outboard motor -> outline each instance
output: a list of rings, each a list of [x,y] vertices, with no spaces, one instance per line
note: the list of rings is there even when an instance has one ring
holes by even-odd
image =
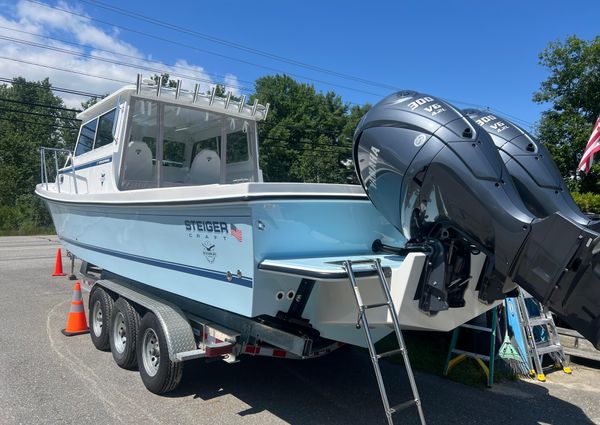
[[[600,228],[600,222],[594,221],[581,212],[573,200],[552,157],[546,148],[528,133],[510,121],[489,112],[476,109],[467,109],[462,112],[470,117],[484,130],[490,135],[523,201],[531,213],[540,218],[548,217],[554,213],[559,212],[567,218],[581,225],[586,226],[597,232]]]
[[[359,179],[370,199],[378,210],[409,239],[406,247],[393,249],[374,242],[374,249],[399,251],[422,250],[429,256],[424,276],[416,295],[421,310],[430,314],[449,308],[463,306],[462,295],[469,278],[469,263],[472,254],[486,254],[486,262],[477,286],[479,298],[484,302],[493,302],[514,291],[516,282],[600,348],[600,235],[557,213],[539,220],[525,205],[490,135],[467,116],[446,102],[431,96],[411,91],[401,91],[385,98],[371,109],[360,121],[354,136],[354,159]]]

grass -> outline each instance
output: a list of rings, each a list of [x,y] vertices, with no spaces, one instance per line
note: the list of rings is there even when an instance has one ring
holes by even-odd
[[[412,367],[416,370],[442,376],[449,347],[452,333],[434,332],[403,331],[404,337]],[[449,379],[472,386],[482,388],[486,386],[486,378],[484,373],[473,359],[466,359],[455,366],[448,375]],[[512,381],[517,379],[516,375],[504,367],[502,360],[496,358],[494,373],[494,383],[510,380]],[[381,353],[396,348],[397,344],[393,333],[376,344],[377,351]],[[402,356],[394,356],[389,360],[395,363],[403,364]]]
[[[32,228],[16,229],[4,230],[0,229],[0,237],[5,236],[25,236],[48,235],[55,235],[56,233],[54,227],[42,227],[38,228]]]

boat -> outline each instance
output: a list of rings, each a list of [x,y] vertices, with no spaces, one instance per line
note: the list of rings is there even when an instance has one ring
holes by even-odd
[[[307,298],[298,316],[323,338],[366,347],[362,331],[357,328],[356,304],[341,263],[345,260],[379,259],[388,277],[401,325],[407,329],[447,331],[497,305],[479,302],[475,288],[484,262],[484,254],[473,255],[469,273],[463,307],[424,315],[415,296],[427,255],[422,252],[374,254],[372,246],[377,239],[385,246],[403,246],[407,238],[378,212],[360,185],[264,182],[258,159],[257,124],[268,116],[268,105],[246,104],[244,97],[235,100],[230,93],[226,97],[166,88],[149,81],[120,89],[78,115],[82,123],[77,145],[65,165],[58,170],[56,181],[39,184],[35,191],[48,204],[61,244],[76,257],[112,273],[205,304],[251,318],[275,318],[285,316],[299,294]],[[387,310],[369,311],[369,321],[375,342],[390,333],[392,320]],[[361,277],[357,277],[367,303],[378,296],[373,276]],[[306,281],[314,282],[307,291]]]

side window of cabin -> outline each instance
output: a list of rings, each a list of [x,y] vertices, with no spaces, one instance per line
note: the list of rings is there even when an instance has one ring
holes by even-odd
[[[124,148],[124,155],[122,169],[121,189],[126,190],[156,187],[156,142],[158,134],[158,106],[156,102],[144,100],[135,100],[132,106],[132,114],[130,122],[131,127],[128,139]]]
[[[254,181],[254,165],[250,160],[249,133],[253,127],[246,121],[239,119],[229,119],[227,125],[226,146],[226,183],[239,183]]]
[[[227,135],[227,148],[226,163],[235,163],[247,161],[249,159],[248,142],[247,134],[243,131],[240,131],[228,134]]]
[[[101,116],[99,120],[97,134],[94,149],[107,145],[113,142],[113,128],[116,117],[116,109]]]
[[[97,118],[87,123],[82,127],[76,149],[75,156],[81,155],[92,150],[93,148],[98,120]]]

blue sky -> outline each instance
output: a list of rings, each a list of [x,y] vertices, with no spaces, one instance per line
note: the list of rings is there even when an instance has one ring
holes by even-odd
[[[600,3],[591,1],[510,1],[490,3],[471,1],[326,2],[322,1],[201,2],[195,1],[165,2],[100,0],[103,4],[119,7],[229,41],[327,69],[396,87],[414,89],[451,100],[484,105],[510,114],[532,124],[547,106],[532,103],[532,95],[548,72],[538,64],[538,55],[549,42],[574,34],[588,40],[599,34],[597,21],[600,14]],[[334,89],[344,100],[355,103],[374,102],[394,90],[350,80],[281,62],[124,16],[86,1],[38,0],[80,15],[106,21],[111,25],[48,8],[28,0],[0,1],[0,25],[31,33],[25,34],[0,28],[0,36],[12,38],[0,40],[0,56],[92,73],[119,80],[134,80],[137,70],[20,43],[14,38],[153,68],[167,68],[148,59],[178,66],[167,69],[188,76],[196,76],[208,85],[224,81],[234,90],[243,92],[259,76],[275,72],[239,61],[251,62],[301,76],[321,90]],[[0,58],[0,77],[19,75],[35,80],[49,74],[55,85],[95,92],[111,91],[122,84]],[[233,60],[140,35],[115,26],[126,27],[237,59]],[[75,42],[76,46],[44,38],[39,35]],[[83,99],[66,96],[65,100],[72,105]]]

